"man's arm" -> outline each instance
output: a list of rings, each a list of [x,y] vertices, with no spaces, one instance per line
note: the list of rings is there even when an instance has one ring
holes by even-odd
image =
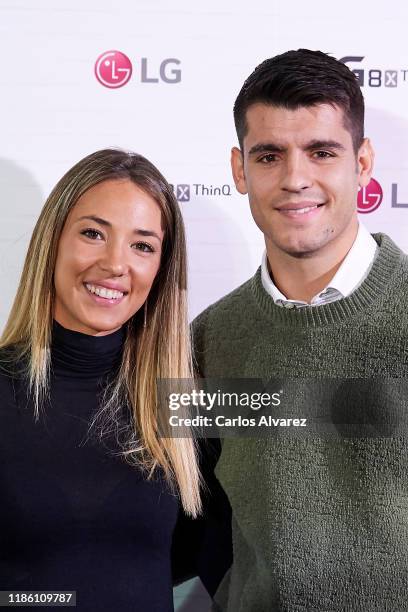
[[[213,472],[221,451],[221,445],[219,439],[203,440],[199,443],[200,457],[200,467],[204,484],[202,493],[203,509],[202,515],[196,519],[186,516],[181,508],[173,537],[172,556],[173,581],[176,585],[195,576],[199,576],[209,594],[213,597],[222,579],[232,563],[231,508],[227,497]]]

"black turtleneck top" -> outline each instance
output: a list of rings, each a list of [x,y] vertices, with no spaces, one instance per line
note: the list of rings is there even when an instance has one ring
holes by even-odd
[[[89,423],[98,410],[98,398],[108,375],[119,366],[125,336],[122,329],[109,335],[96,337],[68,330],[54,322],[51,352],[50,398],[39,421],[35,423],[32,402],[27,396],[27,385],[17,376],[12,376],[0,370],[0,590],[76,591],[78,612],[165,612],[173,610],[171,550],[176,521],[181,514],[179,500],[160,476],[148,481],[144,474],[114,453],[114,444],[101,444],[97,437],[87,436]],[[173,560],[180,566],[172,569],[178,580],[198,572],[188,564],[197,551],[195,539],[201,539],[203,523],[184,519],[175,531],[180,534],[180,548],[173,546]],[[215,588],[219,578],[209,577],[210,588]],[[189,550],[183,551],[183,542]]]

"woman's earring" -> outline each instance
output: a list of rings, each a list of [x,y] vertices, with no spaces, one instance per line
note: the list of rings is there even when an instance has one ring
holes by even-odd
[[[146,328],[147,326],[147,298],[144,304],[144,320],[143,327]]]

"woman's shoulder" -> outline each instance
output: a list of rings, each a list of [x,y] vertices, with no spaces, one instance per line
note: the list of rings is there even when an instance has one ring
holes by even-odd
[[[0,347],[0,374],[1,378],[6,378],[14,375],[15,368],[14,364],[15,360],[13,348],[10,345],[5,347]]]
[[[27,361],[24,357],[21,349],[22,348],[15,344],[0,347],[0,374],[7,376],[18,376],[23,374],[26,369]]]
[[[12,346],[0,347],[0,410],[6,408],[11,404],[15,404],[16,390],[24,378],[25,365],[23,359],[18,356],[18,352],[15,347],[11,345]]]

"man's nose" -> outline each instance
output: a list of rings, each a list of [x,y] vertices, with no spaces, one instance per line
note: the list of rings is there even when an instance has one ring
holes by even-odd
[[[299,192],[313,185],[312,172],[308,158],[304,154],[297,152],[288,156],[286,163],[282,169],[283,173],[281,186],[282,190],[290,192]]]

